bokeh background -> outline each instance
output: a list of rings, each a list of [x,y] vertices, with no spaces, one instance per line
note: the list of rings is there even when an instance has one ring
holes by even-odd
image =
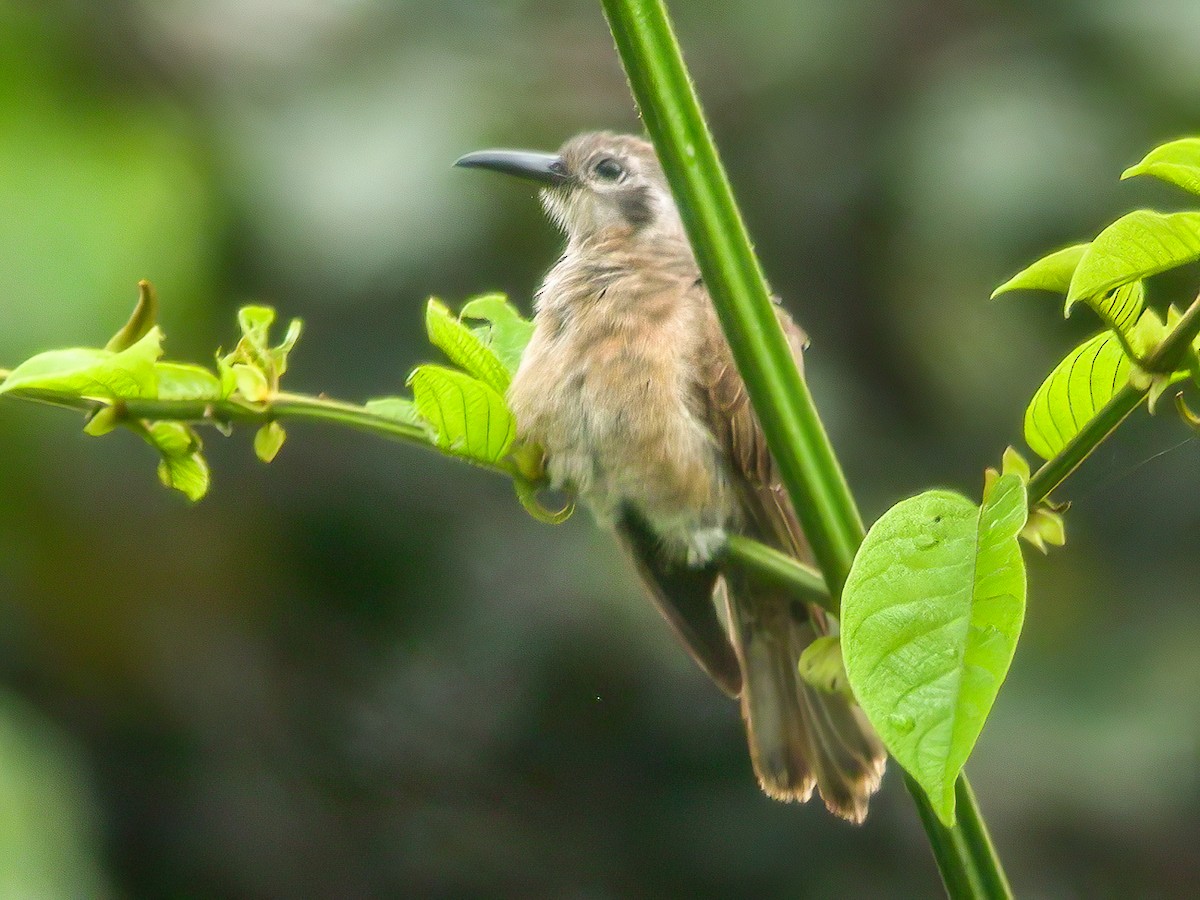
[[[580,515],[558,529],[529,520],[502,481],[421,451],[330,428],[298,426],[271,467],[254,460],[247,434],[208,437],[214,489],[197,507],[156,485],[152,452],[129,434],[91,440],[67,413],[0,403],[0,892],[3,897],[936,897],[938,879],[902,783],[892,770],[864,828],[764,799],[752,781],[737,713],[677,649],[610,540]],[[308,323],[288,376],[292,388],[355,399],[400,391],[408,369],[430,355],[421,333],[422,302],[502,288],[524,306],[559,247],[526,185],[450,168],[458,154],[492,144],[551,148],[579,129],[640,127],[597,3],[445,0],[0,0],[0,364],[60,345],[102,344],[131,308],[139,277],[158,284],[171,356],[202,361],[232,339],[236,307],[260,300]],[[983,469],[1019,438],[1024,403],[1059,356],[1096,326],[1084,311],[1066,323],[1049,294],[987,302],[991,287],[1044,251],[1083,239],[1126,209],[1187,203],[1168,187],[1116,179],[1154,143],[1200,130],[1200,6],[1188,0],[1073,0],[979,4],[946,0],[680,0],[676,24],[771,283],[810,332],[809,378],[867,518],[931,484],[978,493]],[[1177,422],[1139,416],[1061,492],[1073,502],[1068,551],[1031,559],[1031,605],[1013,671],[970,765],[974,785],[1021,897],[1194,896],[1200,843],[1200,444]],[[1188,299],[1195,273],[1151,286],[1157,300]]]

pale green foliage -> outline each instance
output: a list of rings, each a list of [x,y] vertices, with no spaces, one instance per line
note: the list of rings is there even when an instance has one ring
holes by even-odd
[[[46,352],[35,356],[17,366],[0,385],[0,393],[62,393],[99,399],[145,398],[156,396],[155,363],[162,354],[162,332],[155,326],[132,346],[118,352],[106,349],[76,348]]]
[[[425,424],[420,415],[413,400],[401,397],[386,397],[369,400],[364,404],[364,408],[372,413],[391,420],[405,424],[420,425]]]
[[[1150,175],[1176,185],[1194,194],[1200,194],[1200,138],[1191,137],[1173,141],[1155,148],[1138,163],[1123,172],[1120,178],[1125,179],[1139,175]]]
[[[254,437],[254,450],[257,457],[264,463],[270,463],[278,453],[286,438],[286,432],[282,425],[276,421],[271,421],[259,428]]]
[[[493,293],[473,298],[464,305],[460,313],[460,320],[479,321],[485,323],[474,328],[474,332],[496,355],[510,373],[515,373],[534,329],[532,321],[524,318],[507,300],[503,294]]]
[[[202,452],[202,444],[194,429],[182,423],[169,421],[150,422],[146,423],[134,421],[125,424],[132,430],[139,434],[162,455],[156,470],[160,481],[164,486],[180,491],[191,501],[198,501],[207,493],[210,481],[210,471]]]
[[[994,299],[1004,293],[1017,290],[1045,290],[1065,294],[1068,289],[1075,270],[1088,247],[1088,244],[1076,244],[1047,255],[1019,272],[994,290],[991,296]]]
[[[1090,250],[1091,244],[1076,244],[1042,258],[1017,274],[993,291],[992,298],[1016,290],[1043,290],[1067,295],[1075,273],[1081,261]],[[1144,285],[1138,280],[1098,294],[1066,299],[1063,315],[1069,315],[1076,302],[1086,302],[1108,326],[1126,333],[1137,322],[1144,304]]]
[[[890,752],[923,788],[942,822],[954,824],[954,784],[978,737],[1012,659],[1023,620],[1026,588],[1024,567],[1017,538],[1027,517],[1024,481],[1011,472],[996,479],[980,508],[959,494],[933,490],[897,504],[873,525],[856,557],[843,593],[841,642],[846,670],[853,692]]]
[[[1086,341],[1070,353],[1050,374],[1036,392],[1026,410],[1024,421],[1025,439],[1032,450],[1044,459],[1049,459],[1063,448],[1128,381],[1132,365],[1112,332],[1105,332]]]
[[[511,381],[511,375],[497,355],[476,333],[466,326],[435,298],[431,298],[427,304],[426,317],[426,327],[430,342],[443,351],[450,360],[502,396],[506,392]]]
[[[840,637],[833,635],[823,635],[815,639],[802,651],[798,663],[799,674],[809,684],[827,693],[841,693],[850,691],[842,656]]]
[[[1110,292],[1090,297],[1086,301],[1100,317],[1108,327],[1127,336],[1140,319],[1144,309],[1145,297],[1144,281],[1138,280],[1121,286]],[[1075,302],[1069,299],[1065,302],[1064,313],[1068,316]]]
[[[216,360],[221,384],[227,396],[235,390],[252,403],[266,401],[279,390],[280,379],[287,369],[288,355],[294,347],[302,331],[302,320],[292,319],[283,340],[277,347],[269,344],[269,333],[276,316],[274,308],[253,305],[243,307],[237,312],[241,335],[232,352]]]
[[[431,364],[418,367],[409,378],[419,414],[433,429],[437,446],[448,453],[473,461],[492,463],[500,461],[508,452],[516,435],[516,423],[502,396],[486,383],[463,372],[445,367]]]
[[[536,500],[541,477],[541,451],[526,446],[511,457],[517,426],[503,396],[533,328],[500,294],[478,296],[466,305],[471,325],[466,324],[439,302],[431,299],[425,316],[430,340],[462,369],[433,365],[418,366],[410,378],[416,397],[382,397],[361,406],[282,392],[279,385],[302,329],[300,320],[292,319],[281,342],[272,345],[270,332],[277,316],[271,307],[251,305],[238,310],[239,339],[231,352],[216,355],[216,371],[194,364],[162,361],[162,333],[153,321],[158,302],[152,286],[143,281],[136,310],[105,348],[72,348],[37,355],[0,376],[0,395],[78,408],[89,414],[84,431],[98,437],[124,426],[159,450],[159,480],[196,501],[206,493],[211,479],[195,424],[210,424],[226,432],[232,419],[259,421],[253,444],[256,455],[266,463],[276,457],[288,435],[276,416],[302,411],[307,418],[334,420],[432,446],[448,454],[510,474],[516,483],[519,500],[535,515],[548,521],[561,521],[571,510],[547,511]],[[158,413],[144,419],[128,411],[135,400]]]
[[[219,378],[210,370],[198,365],[162,361],[155,366],[157,385],[156,398],[166,400],[214,400],[223,399],[225,395]]]
[[[1098,234],[1080,260],[1072,278],[1068,293],[1069,303],[1103,294],[1120,286],[1185,264],[1200,258],[1200,212],[1185,212],[1162,214],[1149,210],[1138,210],[1121,217]]]

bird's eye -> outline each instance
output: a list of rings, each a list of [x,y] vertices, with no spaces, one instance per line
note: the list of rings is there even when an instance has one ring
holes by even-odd
[[[613,158],[608,157],[600,159],[594,166],[593,170],[597,177],[606,181],[616,181],[624,174],[624,170],[620,164]]]

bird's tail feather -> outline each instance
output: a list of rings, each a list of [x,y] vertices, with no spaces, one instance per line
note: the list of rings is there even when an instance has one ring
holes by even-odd
[[[852,822],[861,822],[866,816],[869,798],[879,787],[886,759],[885,751],[859,709],[846,695],[818,690],[800,678],[797,665],[801,651],[816,637],[816,630],[806,610],[783,597],[749,589],[748,585],[725,585],[730,632],[743,669],[742,710],[755,772],[765,793],[780,800],[807,801],[815,787],[830,811]]]

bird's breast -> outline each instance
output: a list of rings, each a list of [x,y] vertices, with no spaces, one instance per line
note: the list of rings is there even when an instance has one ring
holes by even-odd
[[[522,439],[539,444],[546,452],[550,474],[556,483],[577,492],[602,520],[612,518],[623,504],[634,504],[665,539],[686,543],[695,529],[721,527],[729,514],[727,480],[711,434],[698,408],[691,311],[679,304],[676,310],[633,307],[618,315],[600,299],[591,305],[579,304],[568,310],[543,305],[535,320],[537,327],[508,394]]]

